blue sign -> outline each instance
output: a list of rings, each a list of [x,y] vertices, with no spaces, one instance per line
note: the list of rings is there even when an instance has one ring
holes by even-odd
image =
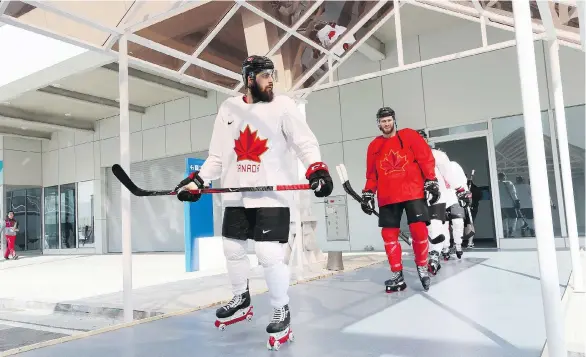
[[[213,200],[211,194],[203,194],[198,202],[184,202],[184,214],[185,262],[186,272],[198,271],[200,263],[200,255],[206,252],[199,252],[199,239],[203,239],[214,236]],[[186,158],[186,176],[200,169],[204,162],[202,159]]]

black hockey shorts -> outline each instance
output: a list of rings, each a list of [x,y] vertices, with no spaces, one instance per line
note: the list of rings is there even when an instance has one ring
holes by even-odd
[[[408,223],[424,222],[429,226],[429,216],[427,204],[425,199],[418,199],[382,206],[379,209],[379,227],[386,228],[400,228],[400,226],[403,210],[405,210],[407,215]]]
[[[290,224],[290,209],[287,207],[267,207],[255,208],[233,207],[226,207],[224,213],[222,228],[222,236],[228,238],[243,240],[252,239],[256,241],[267,241],[283,243],[288,243]]]
[[[450,220],[456,218],[460,218],[464,219],[466,217],[465,208],[460,206],[459,204],[454,204],[448,208],[448,213],[449,213],[448,217]]]
[[[444,203],[438,203],[440,204],[436,204],[429,206],[428,207],[428,208],[430,219],[435,220],[439,220],[443,222],[444,224],[447,218],[446,213],[446,204]]]

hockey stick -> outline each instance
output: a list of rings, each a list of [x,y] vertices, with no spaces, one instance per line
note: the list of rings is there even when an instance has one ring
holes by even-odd
[[[352,187],[349,182],[346,169],[344,165],[340,163],[336,168],[341,182],[343,187],[344,191],[361,204],[363,204],[362,198]],[[400,233],[400,238],[407,244],[411,246],[411,242],[407,239]],[[373,213],[379,218],[379,213],[373,209]]]
[[[473,239],[475,235],[475,228],[471,212],[470,207],[468,204],[466,207],[466,211],[468,215],[470,223],[469,222],[470,228],[470,232],[466,234],[461,238],[465,239],[469,239],[469,245],[473,246]],[[470,179],[470,186],[469,184],[468,189],[471,193],[471,188],[473,177],[475,172],[474,168],[471,172]]]
[[[225,188],[208,188],[192,190],[189,190],[190,193],[197,194],[214,194],[221,193],[244,192],[275,191],[306,190],[311,189],[309,184],[294,184],[292,185],[283,185],[265,186],[247,187]],[[179,193],[174,190],[146,190],[138,187],[130,178],[121,166],[117,164],[112,166],[112,172],[116,177],[133,195],[141,197],[150,196],[157,196],[176,195]]]

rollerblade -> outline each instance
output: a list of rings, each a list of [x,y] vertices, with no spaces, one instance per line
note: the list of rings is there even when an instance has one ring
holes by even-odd
[[[424,291],[428,291],[431,283],[431,279],[430,279],[427,266],[417,266],[417,271],[420,278],[420,280],[424,289]]]
[[[455,253],[458,259],[462,259],[461,258],[463,254],[463,251],[461,245],[459,244],[458,243],[455,247]]]
[[[267,327],[266,331],[269,335],[269,339],[267,343],[267,349],[276,351],[280,349],[280,346],[287,341],[294,342],[294,336],[292,331],[290,327],[290,311],[288,305],[282,306],[284,307],[274,309],[273,316],[271,321]]]
[[[388,293],[396,292],[405,290],[407,286],[404,280],[403,274],[402,270],[397,272],[391,272],[391,279],[385,281],[386,291]]]
[[[444,261],[448,261],[450,258],[450,248],[443,248],[441,254]]]
[[[251,321],[253,316],[250,294],[248,288],[245,293],[234,296],[230,302],[216,310],[216,314],[217,320],[215,321],[215,325],[220,331],[224,331],[227,326],[244,320]]]
[[[436,275],[439,270],[441,269],[441,265],[439,259],[439,252],[436,251],[432,251],[429,253],[428,270],[432,275]]]

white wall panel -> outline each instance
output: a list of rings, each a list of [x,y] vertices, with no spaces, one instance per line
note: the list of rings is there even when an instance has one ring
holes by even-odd
[[[517,114],[522,112],[522,106],[516,52],[515,47],[501,50],[426,67],[422,71],[427,118],[427,123],[430,128],[452,126],[485,120],[490,118]],[[543,59],[542,47],[536,41],[536,60],[541,103],[541,109],[547,108],[547,87],[545,73],[545,65]]]
[[[74,135],[74,144],[77,145],[93,142],[95,139],[96,133],[80,132],[75,132]],[[97,121],[95,126],[99,129],[99,121]],[[98,141],[99,139],[99,132],[97,132],[98,136]]]
[[[179,122],[175,124],[166,125],[166,155],[171,156],[188,153],[192,151],[191,138],[191,122],[189,120],[185,121]]]
[[[585,102],[585,59],[584,52],[560,46],[559,55],[560,53],[560,64],[565,106],[570,106],[584,104]],[[551,105],[552,109],[554,106],[553,92],[550,97]],[[549,63],[549,53],[546,51],[547,59]],[[550,90],[552,90],[554,86],[550,85]],[[547,42],[544,47],[548,47]],[[549,65],[548,67],[548,76],[549,74]]]
[[[342,143],[332,143],[334,144],[321,145],[320,148],[322,160],[328,167],[333,180],[334,185],[334,189],[331,195],[346,195],[340,183],[338,175],[336,170],[336,166],[343,163],[344,159]],[[323,198],[319,198],[312,194],[311,196],[313,201],[316,202],[323,201]]]
[[[131,162],[138,162],[143,160],[143,136],[142,132],[136,132],[130,134],[130,158]]]
[[[165,124],[169,125],[170,124],[186,121],[190,119],[190,101],[188,97],[184,97],[170,102],[164,103],[165,119]]]
[[[408,36],[403,38],[403,58],[404,64],[409,64],[421,61],[420,60],[420,54],[419,41],[418,36]],[[399,62],[398,61],[398,57],[396,45],[395,41],[388,43],[385,45],[386,57],[384,60],[380,61],[381,65],[381,70],[397,67]]]
[[[96,141],[93,143],[94,149],[93,151],[94,155],[94,179],[96,180],[100,180],[101,174],[101,169],[102,165],[101,158],[101,148],[100,141]]]
[[[308,124],[316,136],[320,145],[342,141],[342,130],[340,108],[340,100],[338,87],[314,92],[307,98],[308,102],[305,109]]]
[[[59,150],[59,180],[60,184],[72,183],[76,182],[76,162],[75,147],[67,147]]]
[[[377,135],[378,131],[376,124],[376,113],[383,104],[382,90],[380,77],[368,80],[357,82],[340,87],[340,99],[343,136],[343,140],[349,140],[367,137]]]
[[[42,178],[43,186],[45,187],[57,185],[59,182],[59,162],[58,164],[59,156],[59,150],[54,150],[48,152],[42,153]]]
[[[208,150],[213,130],[214,123],[216,118],[216,114],[205,117],[191,120],[191,150],[194,152]]]
[[[9,185],[27,185],[42,186],[42,153],[27,152],[3,149],[4,173],[4,184]]]
[[[59,148],[66,148],[71,147],[75,145],[75,132],[71,131],[62,131],[58,137],[59,143]]]
[[[51,136],[51,140],[50,141],[46,141],[46,140],[42,141],[42,152],[46,152],[54,150],[59,149],[59,137],[62,132],[53,132]]]
[[[42,152],[42,141],[38,140],[28,139],[16,137],[6,136],[3,140],[3,147],[4,149],[33,152]]]
[[[368,58],[361,53],[356,51],[337,69],[337,75],[340,80],[373,72],[381,71],[381,61],[373,61]]]
[[[197,96],[189,96],[190,106],[190,119],[205,117],[217,113],[217,110],[221,104],[228,96],[222,95],[217,95],[217,93],[213,91],[208,91],[208,97],[204,98]]]
[[[100,155],[101,167],[111,166],[120,162],[120,144],[119,137],[115,137],[117,138],[112,138],[100,141]]]
[[[369,216],[363,213],[358,202],[349,197],[348,204],[350,243],[353,250],[363,250],[366,245],[371,245],[377,249],[384,249],[380,235],[380,229],[375,215]],[[372,137],[358,140],[346,141],[343,144],[345,163],[346,168],[348,172],[348,178],[354,190],[360,194],[365,185],[366,159],[367,148],[373,138]]]
[[[165,109],[164,104],[165,103],[147,108],[146,113],[142,117],[142,130],[145,130],[157,127],[163,126],[165,123]]]
[[[143,160],[149,160],[164,157],[166,148],[165,145],[166,140],[165,139],[166,131],[164,126],[161,127],[145,130],[142,131],[143,137]]]
[[[74,169],[75,167],[76,176],[75,181],[86,181],[94,179],[94,152],[93,154],[94,147],[93,142],[75,146],[74,148],[75,156],[75,162]]]
[[[130,112],[130,118],[129,122],[130,126],[130,132],[132,133],[137,132],[142,130],[142,114],[133,112]]]
[[[463,20],[460,25],[441,30],[419,35],[421,60],[426,60],[447,55],[477,48],[482,47],[482,42],[480,28],[480,24]]]
[[[119,116],[116,116],[104,119],[99,121],[99,132],[100,140],[106,139],[119,136],[120,130],[120,121]]]
[[[406,128],[421,129],[425,127],[425,107],[423,93],[421,74],[421,69],[412,69],[414,70],[405,71],[389,75],[382,77],[382,89],[384,105],[389,106],[395,110],[397,122],[399,128]],[[371,115],[373,119],[371,125],[375,126],[375,116]]]

